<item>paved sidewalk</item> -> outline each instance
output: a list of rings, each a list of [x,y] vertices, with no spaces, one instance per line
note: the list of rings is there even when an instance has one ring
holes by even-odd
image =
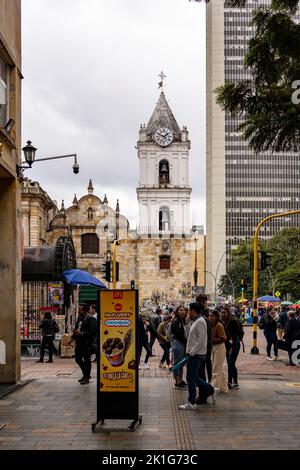
[[[58,359],[52,364],[38,364],[30,360],[22,360],[23,379],[35,379],[31,383],[0,400],[0,422],[5,424],[5,428],[0,431],[0,451],[6,449],[103,449],[107,450],[152,449],[156,450],[231,449],[298,449],[300,438],[300,367],[289,368],[283,363],[275,363],[267,361],[265,355],[255,356],[241,353],[239,361],[241,390],[218,396],[215,408],[210,404],[202,406],[199,411],[184,411],[178,409],[178,405],[186,401],[187,391],[173,390],[173,380],[166,370],[158,368],[160,349],[157,344],[154,351],[156,356],[152,358],[150,370],[141,370],[140,393],[140,410],[143,416],[143,422],[133,433],[126,430],[129,422],[107,421],[103,426],[99,425],[95,434],[91,433],[91,424],[96,418],[96,382],[94,378],[88,386],[80,386],[77,380],[80,376],[79,370],[72,359]],[[251,340],[251,331],[247,328],[246,337],[246,351]],[[263,354],[264,338],[259,333],[259,346]],[[93,376],[95,376],[95,364],[93,364]]]

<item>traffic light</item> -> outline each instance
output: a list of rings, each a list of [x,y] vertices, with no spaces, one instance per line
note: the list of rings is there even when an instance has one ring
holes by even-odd
[[[247,287],[247,285],[244,279],[241,279],[240,284],[241,291],[244,292]]]
[[[135,289],[135,281],[133,280],[131,280],[131,289]]]
[[[111,261],[106,261],[105,263],[101,265],[101,272],[105,275],[101,276],[108,282],[110,282],[112,281],[111,276]]]
[[[271,255],[264,251],[259,251],[258,254],[258,270],[263,270],[270,266],[271,264]],[[250,256],[250,269],[254,270],[254,257],[253,252]]]
[[[271,255],[266,252],[262,251],[261,254],[261,259],[260,268],[261,270],[265,269],[271,265]]]

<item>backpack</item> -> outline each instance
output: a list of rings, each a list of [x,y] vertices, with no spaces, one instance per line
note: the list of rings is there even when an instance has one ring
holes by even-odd
[[[243,326],[241,321],[237,320],[238,324],[239,331],[238,334],[241,341],[242,341],[244,337],[244,333]]]
[[[171,343],[172,335],[171,328],[172,324],[171,320],[167,326],[166,331],[166,335],[168,339],[168,342]]]
[[[263,315],[260,320],[258,325],[261,330],[263,330],[265,327],[265,319]]]
[[[238,335],[243,347],[243,351],[245,354],[245,348],[243,340],[244,336],[244,331],[242,323],[239,319],[236,319],[238,326]]]

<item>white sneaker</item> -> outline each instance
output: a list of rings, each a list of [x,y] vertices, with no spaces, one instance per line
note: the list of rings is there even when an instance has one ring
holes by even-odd
[[[188,402],[189,403],[184,404],[179,406],[179,409],[186,410],[196,410],[198,409],[198,405],[196,404],[192,404]]]
[[[147,364],[145,362],[143,368],[146,369],[150,369],[150,366]]]
[[[267,360],[272,361],[274,360],[272,357],[268,357]]]

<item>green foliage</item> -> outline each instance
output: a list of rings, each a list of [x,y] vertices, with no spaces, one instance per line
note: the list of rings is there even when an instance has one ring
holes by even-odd
[[[300,261],[298,261],[281,272],[276,276],[276,282],[277,280],[276,287],[277,285],[281,294],[285,294],[289,293],[295,301],[300,299]]]
[[[290,294],[294,300],[300,299],[300,228],[288,228],[280,231],[265,244],[260,243],[260,249],[266,251],[271,254],[271,265],[270,269],[271,273],[266,269],[259,272],[258,291],[259,296],[272,293],[273,287],[275,291],[278,290],[283,296]],[[222,295],[232,295],[232,286],[228,276],[229,275],[235,287],[236,297],[240,297],[240,281],[243,277],[247,285],[245,295],[248,299],[252,299],[253,295],[253,272],[250,268],[249,258],[253,251],[252,242],[243,243],[233,251],[231,264],[227,271],[228,275],[222,276],[218,286]]]
[[[252,24],[255,28],[255,32],[249,44],[249,48],[244,61],[244,66],[251,74],[252,80],[245,80],[236,84],[228,82],[215,90],[218,104],[227,112],[232,115],[240,115],[242,122],[237,129],[249,143],[250,147],[257,152],[269,150],[273,152],[292,151],[300,151],[300,106],[292,102],[293,82],[300,79],[300,25],[293,20],[293,16],[300,0],[273,0],[272,8],[262,7],[253,11]],[[243,2],[237,2],[241,7]]]
[[[233,283],[235,294],[235,298],[241,298],[241,279],[243,279],[247,287],[245,288],[244,295],[247,299],[251,299],[253,290],[253,280],[252,273],[250,269],[250,257],[253,252],[252,241],[246,242],[237,247],[232,253],[231,262],[226,275],[221,276],[218,286],[222,296],[233,295],[233,289],[232,285]],[[259,274],[259,281],[260,293],[263,294],[272,290],[270,286],[270,278],[267,271],[264,271]],[[265,249],[265,244],[260,243],[260,249]]]

